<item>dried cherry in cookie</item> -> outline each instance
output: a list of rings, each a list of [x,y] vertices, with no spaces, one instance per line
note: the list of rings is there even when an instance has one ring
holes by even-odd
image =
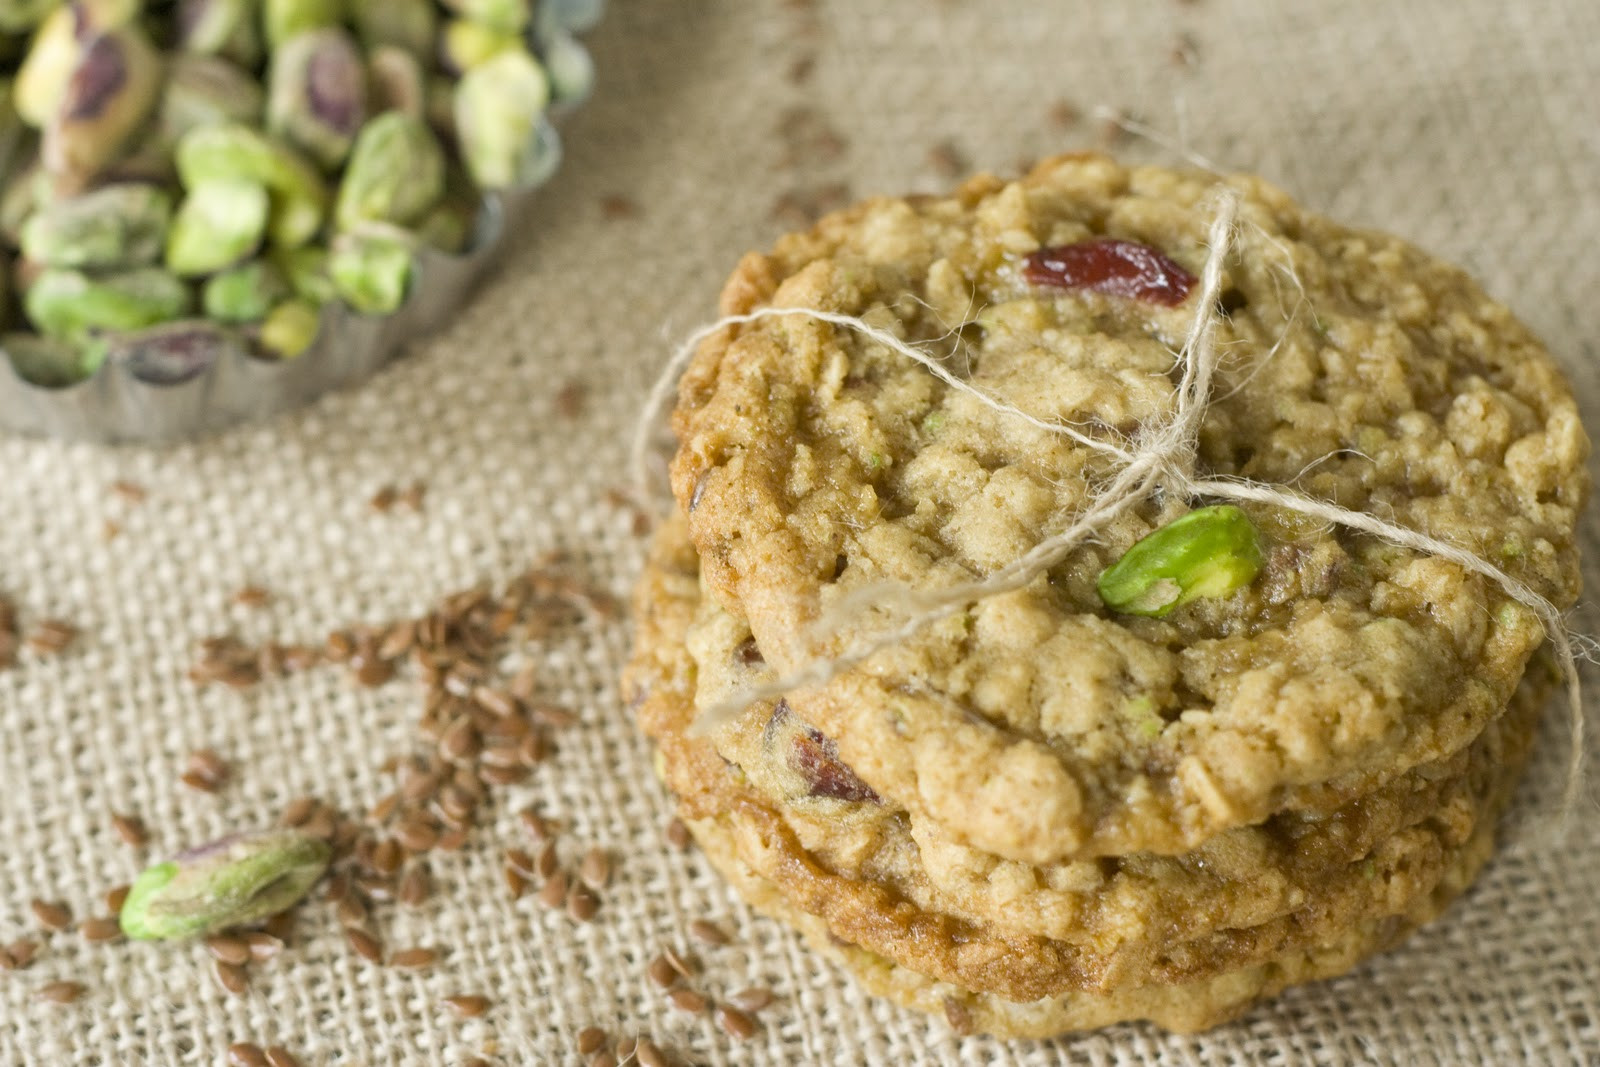
[[[779,749],[788,766],[804,780],[809,796],[842,800],[855,803],[881,803],[881,798],[850,767],[840,760],[836,743],[816,729],[794,717],[787,700],[779,700],[767,724],[765,740],[770,749]]]
[[[1022,273],[1030,284],[1068,289],[1083,289],[1171,306],[1182,304],[1198,279],[1155,247],[1133,241],[1110,238],[1099,238],[1072,244],[1043,249],[1028,256]]]

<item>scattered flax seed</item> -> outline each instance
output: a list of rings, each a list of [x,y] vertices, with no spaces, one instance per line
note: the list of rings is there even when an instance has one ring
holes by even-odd
[[[143,502],[147,498],[148,492],[144,487],[134,482],[123,480],[117,480],[112,483],[110,488],[113,493],[130,503],[135,504]]]
[[[72,923],[72,913],[64,903],[34,899],[29,906],[38,922],[48,930],[57,931],[68,929]]]
[[[611,873],[611,863],[610,856],[604,848],[596,846],[590,848],[584,855],[579,868],[579,876],[586,885],[595,890],[603,889],[609,881]]]
[[[436,847],[436,851],[454,852],[460,850],[466,842],[466,830],[458,828],[450,828],[442,832]]]
[[[1051,125],[1062,131],[1076,126],[1082,119],[1082,112],[1076,105],[1064,98],[1053,102],[1048,112],[1048,119]]]
[[[419,512],[423,511],[427,490],[426,482],[417,481],[409,485],[400,493],[398,501],[400,505],[413,512]]]
[[[37,654],[43,656],[49,656],[61,653],[75,640],[78,634],[77,628],[63,620],[49,619],[37,624],[27,640],[28,647]]]
[[[179,781],[187,787],[196,791],[211,794],[218,792],[220,788],[219,783],[193,771],[188,771],[179,776]]]
[[[42,985],[34,994],[36,1000],[43,1002],[60,1005],[70,1004],[81,998],[86,991],[86,987],[81,983],[70,981],[55,981]]]
[[[40,947],[39,942],[26,939],[19,939],[5,946],[3,952],[0,956],[0,963],[10,970],[19,970],[26,969],[33,961],[37,954]]]
[[[104,900],[107,911],[114,915],[120,914],[131,888],[127,883],[113,887],[105,893]]]
[[[581,417],[586,406],[588,389],[587,384],[580,380],[574,380],[565,384],[557,393],[555,399],[555,410],[559,417],[570,421]]]
[[[280,1045],[275,1045],[266,1049],[266,1057],[270,1067],[301,1067],[301,1061],[285,1047]]]
[[[649,979],[652,983],[663,989],[669,989],[676,985],[680,977],[678,972],[664,955],[658,955],[649,964],[646,972]]]
[[[384,485],[376,491],[369,501],[369,507],[376,512],[385,513],[391,510],[397,502],[399,495],[399,491],[394,485]]]
[[[371,870],[389,877],[398,874],[404,861],[404,852],[399,842],[393,838],[385,838],[374,847],[370,863]]]
[[[540,878],[549,879],[557,873],[559,866],[559,857],[556,842],[548,841],[540,853],[536,862],[535,872]]]
[[[638,206],[633,200],[626,196],[618,194],[603,196],[599,202],[602,218],[608,221],[617,221],[635,218],[639,213]]]
[[[265,921],[262,925],[262,933],[275,939],[282,945],[289,943],[292,939],[295,931],[296,921],[295,913],[291,910],[280,913]],[[254,939],[256,935],[252,934],[249,938],[254,946]]]
[[[394,814],[402,799],[398,792],[390,792],[383,797],[369,809],[366,818],[371,823],[384,823]]]
[[[534,842],[541,843],[549,841],[555,834],[554,828],[549,820],[530,807],[523,810],[519,815],[519,819],[525,831]]]
[[[205,948],[215,959],[225,963],[241,966],[250,962],[252,958],[251,948],[248,942],[242,938],[229,935],[217,934],[206,938],[204,942]]]
[[[672,991],[668,994],[668,998],[673,1007],[678,1010],[690,1014],[699,1014],[705,1011],[709,1002],[705,996],[693,990],[685,988],[680,988]]]
[[[320,803],[316,798],[309,796],[299,796],[290,802],[285,808],[280,818],[280,824],[289,827],[296,827],[304,825],[320,807]]]
[[[628,1036],[619,1040],[615,1053],[618,1061],[626,1061],[634,1056],[638,1043],[638,1037]]]
[[[383,952],[381,943],[372,935],[361,928],[352,926],[345,929],[346,940],[350,948],[366,960],[376,963],[383,963]]]
[[[219,960],[213,963],[214,977],[224,990],[234,996],[242,996],[247,992],[249,983],[248,973],[243,966],[223,962]]]
[[[568,891],[568,879],[564,872],[558,870],[548,878],[538,894],[538,901],[544,908],[555,909],[561,908],[566,902]]]
[[[148,832],[141,818],[135,815],[113,813],[112,824],[116,832],[125,844],[137,848],[142,847],[148,842]]]
[[[464,1019],[480,1017],[488,1011],[492,1003],[487,997],[480,995],[456,995],[444,998],[442,1002],[457,1018]]]
[[[593,1054],[603,1048],[609,1040],[607,1033],[603,1029],[596,1027],[589,1027],[584,1029],[577,1035],[576,1046],[578,1053],[585,1056]]]
[[[336,907],[336,917],[340,924],[347,927],[357,927],[365,923],[368,918],[368,910],[365,902],[359,894],[351,893],[339,901]]]
[[[670,1067],[669,1062],[664,1054],[660,1049],[647,1039],[639,1039],[634,1054],[640,1067]]]
[[[255,1044],[242,1042],[231,1045],[228,1049],[227,1055],[229,1067],[270,1067],[270,1063],[265,1052]]]
[[[356,683],[365,688],[377,688],[391,681],[397,672],[391,661],[374,657],[362,661],[352,675]]]
[[[214,792],[224,784],[230,775],[229,764],[212,749],[199,749],[190,753],[187,759],[185,782],[190,774],[210,785],[209,792]]]
[[[438,958],[438,953],[431,948],[415,947],[392,952],[389,958],[389,966],[406,969],[416,969],[428,967],[434,964]]]
[[[395,841],[408,852],[415,854],[423,853],[432,849],[438,841],[439,831],[435,826],[419,817],[409,817],[401,821],[394,829]]]
[[[686,850],[691,842],[691,837],[686,824],[680,819],[675,817],[666,824],[664,831],[664,838],[671,847],[680,851]]]
[[[264,931],[249,932],[244,939],[248,947],[251,961],[257,963],[267,962],[279,955],[285,949],[285,937]]]
[[[717,1024],[726,1033],[737,1040],[744,1041],[754,1036],[758,1030],[758,1024],[751,1016],[733,1006],[725,1004],[718,1007],[715,1014]]]
[[[588,1059],[586,1067],[618,1067],[618,1061],[615,1055],[609,1051],[600,1050]]]
[[[100,917],[84,921],[79,926],[79,934],[87,941],[91,943],[102,943],[121,939],[123,935],[117,917]]]
[[[729,1003],[746,1012],[756,1013],[773,1004],[774,996],[770,990],[763,987],[748,987],[732,994],[726,998]]]
[[[407,868],[401,878],[396,893],[396,900],[410,908],[420,907],[432,896],[432,878],[426,865],[418,863]]]
[[[817,59],[816,55],[812,53],[807,53],[796,58],[791,64],[787,72],[787,77],[790,84],[797,86],[803,85],[810,80],[814,73]]]
[[[721,928],[711,921],[703,919],[695,919],[689,925],[689,934],[706,945],[723,946],[729,944],[731,939]]]
[[[508,863],[504,868],[503,874],[505,883],[510,897],[513,901],[519,900],[526,893],[528,886],[527,878],[512,864]]]
[[[505,857],[508,865],[526,876],[534,875],[536,869],[532,858],[526,851],[519,848],[511,848],[506,850]]]
[[[567,908],[570,917],[579,922],[587,923],[593,920],[599,909],[600,903],[599,897],[586,887],[580,885],[573,888],[568,897]]]
[[[238,606],[249,608],[258,608],[264,606],[270,602],[272,598],[270,592],[264,588],[254,585],[247,585],[234,592],[233,601]]]
[[[934,144],[929,150],[926,157],[929,166],[939,175],[947,179],[955,179],[966,173],[969,168],[969,163],[965,155],[953,141],[945,140]]]
[[[669,948],[662,954],[672,969],[685,979],[693,978],[698,968],[694,960],[681,956]]]

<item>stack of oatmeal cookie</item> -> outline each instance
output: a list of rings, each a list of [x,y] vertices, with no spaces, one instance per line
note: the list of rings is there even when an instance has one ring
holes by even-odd
[[[637,596],[638,641],[627,688],[684,818],[709,857],[752,905],[791,923],[874,991],[946,1017],[957,1029],[1040,1036],[1140,1017],[1181,1031],[1213,1026],[1288,985],[1342,973],[1440,913],[1484,865],[1553,682],[1537,616],[1495,582],[1452,563],[1277,506],[1193,500],[1159,482],[1021,590],[974,598],[838,676],[722,717],[705,713],[754,688],[861,647],[910,616],[904,590],[937,591],[1000,571],[1102,499],[1126,453],[1173,412],[1183,370],[1176,357],[1197,314],[1215,178],[1075,156],[1047,161],[1018,183],[976,178],[947,199],[873,200],[745,259],[724,292],[724,313],[788,307],[854,316],[932,355],[956,386],[860,330],[794,313],[729,328],[702,347],[680,385],[673,481],[679,512],[661,528]],[[1196,472],[1292,489],[1462,546],[1564,608],[1578,596],[1575,518],[1584,501],[1586,441],[1567,384],[1534,337],[1460,272],[1393,238],[1331,224],[1255,178],[1226,178],[1242,205],[1218,303],[1221,363],[1195,458]],[[990,404],[992,398],[1116,447],[1093,448]]]

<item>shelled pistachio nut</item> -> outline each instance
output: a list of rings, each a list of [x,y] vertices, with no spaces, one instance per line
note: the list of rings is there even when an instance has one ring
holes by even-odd
[[[296,297],[318,306],[336,299],[338,294],[328,270],[329,255],[326,249],[310,245],[297,248],[274,250],[272,260]]]
[[[523,51],[504,52],[465,73],[456,89],[454,111],[456,131],[464,161],[475,182],[483,189],[499,190],[517,186],[527,181],[530,167],[530,146],[549,100],[549,80],[535,59]]]
[[[159,108],[161,133],[164,139],[175,143],[191,130],[204,126],[231,123],[256,124],[261,123],[265,110],[265,91],[257,80],[239,66],[219,56],[179,53],[170,58],[167,83]]]
[[[17,375],[24,381],[46,388],[60,388],[74,384],[91,376],[105,359],[104,343],[77,342],[30,333],[15,332],[0,336],[0,349],[8,356]]]
[[[531,0],[443,0],[444,7],[463,18],[481,23],[503,32],[520,33],[528,28],[532,13]]]
[[[27,289],[23,299],[28,319],[45,335],[61,338],[76,338],[95,330],[134,330],[178,318],[187,312],[192,298],[189,289],[174,274],[155,268],[148,267],[95,275],[74,270],[54,268],[43,270]]]
[[[282,359],[293,359],[303,354],[315,341],[321,327],[321,312],[317,306],[306,300],[295,299],[281,303],[272,309],[260,326],[257,342],[265,354]]]
[[[301,33],[282,43],[273,54],[269,72],[267,130],[299,148],[326,169],[333,170],[345,160],[367,115],[367,70],[354,39],[341,27],[326,27]]]
[[[315,166],[281,141],[235,122],[198,128],[187,134],[178,145],[176,157],[179,175],[185,186],[191,189],[202,182],[238,180],[262,184],[272,195],[268,232],[273,243],[294,248],[311,240],[321,228],[330,202],[327,187]]]
[[[40,25],[60,4],[62,0],[0,0],[0,32],[9,33],[24,33]]]
[[[516,32],[500,30],[477,21],[456,18],[446,25],[440,45],[440,59],[445,68],[452,73],[459,75],[505,52],[525,50],[526,46],[521,36]]]
[[[135,379],[154,385],[174,385],[194,379],[231,353],[244,354],[248,349],[237,332],[219,324],[204,320],[181,320],[165,322],[140,331],[124,332],[107,338],[107,358],[125,366]]]
[[[336,227],[345,231],[373,221],[403,225],[413,224],[438,203],[444,192],[446,165],[444,153],[432,131],[421,119],[398,112],[387,112],[374,118],[362,129],[340,187],[335,213]]]
[[[425,118],[427,111],[427,87],[424,69],[414,54],[402,48],[390,45],[380,45],[370,50],[368,62],[368,77],[371,89],[370,109],[374,115],[386,111],[397,111],[419,118]]]
[[[84,44],[64,94],[50,121],[44,126],[41,153],[45,168],[59,187],[74,192],[92,182],[120,152],[157,105],[164,82],[163,61],[143,32],[131,25],[90,37]]]
[[[202,310],[207,317],[219,322],[236,325],[258,322],[266,318],[271,310],[291,296],[290,287],[276,266],[264,260],[254,260],[215,275],[206,282],[202,291]]]
[[[56,112],[64,95],[81,51],[73,11],[68,7],[60,7],[49,15],[39,29],[16,75],[13,90],[16,112],[30,125],[41,129]]]
[[[269,51],[275,51],[291,39],[306,32],[339,25],[345,16],[343,0],[263,0],[262,23]],[[391,0],[350,0],[356,4],[370,3],[385,4]]]
[[[1264,562],[1259,532],[1243,511],[1232,504],[1200,508],[1160,527],[1133,545],[1119,560],[1101,574],[1096,584],[1103,603],[1116,612],[1160,617],[1200,597],[1225,597],[1251,584]]]
[[[261,59],[264,49],[260,31],[261,21],[261,0],[180,0],[177,18],[180,44],[185,50],[203,54],[220,55],[244,67],[254,67]]]
[[[269,214],[269,197],[265,187],[253,181],[240,179],[213,179],[192,184],[171,225],[166,248],[166,265],[176,274],[187,277],[209,274],[229,267],[252,255],[261,245],[267,230]]]
[[[370,315],[391,313],[400,307],[408,292],[413,272],[416,238],[406,231],[391,226],[369,225],[359,230],[342,233],[335,239],[330,253],[328,269],[338,295],[355,310]]]
[[[103,269],[148,265],[161,259],[172,217],[172,197],[157,186],[132,183],[107,186],[78,197],[56,201],[31,216],[23,225],[20,236],[22,253],[29,259],[51,267]]]

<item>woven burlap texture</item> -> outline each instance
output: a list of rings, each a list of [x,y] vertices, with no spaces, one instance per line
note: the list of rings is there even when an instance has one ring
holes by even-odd
[[[768,245],[798,211],[851,196],[947,187],[954,164],[1009,172],[1036,155],[1105,141],[1096,104],[1140,118],[1227,167],[1263,172],[1324,213],[1397,231],[1468,267],[1546,337],[1600,427],[1600,267],[1596,267],[1600,8],[1586,0],[1303,3],[1041,0],[618,0],[591,38],[601,72],[597,99],[565,130],[570,156],[500,271],[450,327],[369,386],[274,421],[176,450],[111,450],[0,440],[0,583],[30,620],[59,615],[84,627],[71,651],[0,674],[0,944],[36,930],[29,898],[63,898],[84,918],[151,857],[264,820],[302,792],[362,811],[388,787],[381,760],[411,747],[418,691],[406,680],[369,692],[324,669],[241,693],[187,682],[195,639],[221,631],[313,641],[332,628],[420,611],[445,592],[513,575],[548,549],[570,550],[580,571],[623,596],[643,557],[631,516],[609,499],[648,380],[676,338],[714,315],[718,285],[744,250]],[[1526,813],[1559,771],[1562,731],[1547,728],[1516,841],[1443,921],[1349,978],[1294,992],[1209,1035],[1176,1038],[1136,1025],[1047,1044],[957,1038],[945,1025],[867,998],[784,929],[742,908],[699,857],[661,844],[669,807],[616,692],[627,626],[593,623],[543,654],[551,690],[584,718],[528,784],[506,789],[467,849],[433,862],[441,894],[420,911],[384,910],[389,945],[433,944],[448,953],[435,969],[414,973],[371,966],[344,947],[325,904],[308,907],[295,949],[256,971],[243,999],[219,990],[198,947],[94,946],[57,934],[30,970],[0,974],[0,1063],[221,1065],[231,1041],[286,1044],[308,1065],[571,1064],[580,1027],[651,1033],[685,1062],[716,1064],[1411,1064],[1600,1062],[1600,843],[1592,794],[1560,843],[1540,842]],[[570,838],[614,849],[620,869],[592,926],[507,899],[497,868],[527,802],[571,822]],[[644,964],[701,915],[720,919],[737,943],[703,953],[708,993],[767,983],[779,996],[755,1040],[735,1045],[707,1018],[675,1014],[643,976]],[[214,798],[178,785],[186,752],[210,745],[235,764],[234,780]],[[428,483],[425,511],[376,514],[366,502],[382,484]],[[485,1018],[460,1023],[437,1008],[440,997],[473,991],[495,1000]],[[109,823],[112,810],[141,814],[154,839],[144,852],[121,844]],[[35,1002],[33,990],[58,977],[86,983],[85,998],[68,1008]],[[230,603],[247,582],[271,589],[274,601],[254,611]],[[588,401],[576,418],[558,411],[557,391],[580,381]],[[1118,152],[1170,163],[1169,151],[1127,140]],[[110,491],[119,478],[147,488],[143,503]],[[1600,524],[1585,524],[1594,589]]]

